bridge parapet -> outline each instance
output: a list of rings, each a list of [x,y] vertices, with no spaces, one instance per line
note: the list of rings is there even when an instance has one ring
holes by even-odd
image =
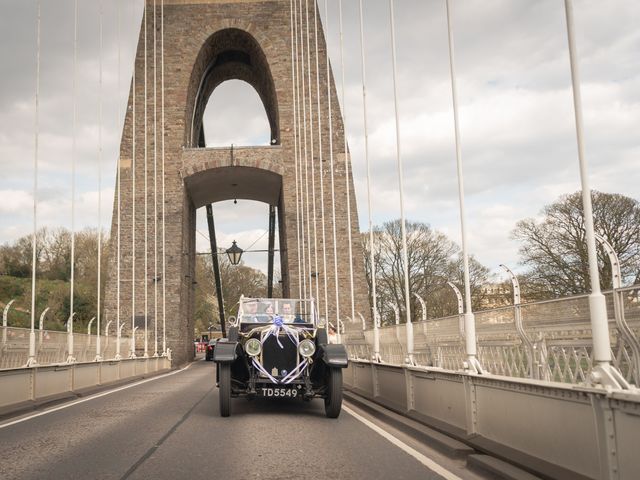
[[[104,386],[127,380],[129,381],[167,370],[171,369],[171,361],[169,357],[152,357],[148,358],[131,358],[119,360],[113,360],[82,362],[67,364],[39,365],[21,368],[0,369],[0,382],[2,393],[0,397],[0,414],[19,411],[55,399],[70,398],[100,386]]]
[[[640,478],[640,464],[637,460],[637,445],[640,429],[640,395],[624,392],[614,392],[601,388],[591,388],[534,380],[491,375],[477,375],[432,368],[385,364],[355,360],[344,373],[344,380],[347,388],[382,405],[462,440],[476,448],[504,457],[529,469],[552,478]]]
[[[492,374],[575,384],[588,384],[594,363],[588,294],[554,300],[536,302],[476,312],[478,347],[478,355],[485,369]],[[638,343],[640,336],[640,284],[630,287],[604,292],[607,304],[613,363],[630,383],[640,386],[640,359]],[[465,360],[464,337],[460,328],[459,315],[414,322],[414,362],[420,366],[441,368],[454,371],[463,369]],[[381,359],[384,363],[405,364],[408,356],[405,325],[382,326],[379,330]],[[344,337],[352,359],[370,360],[373,356],[373,330],[368,330],[358,337],[348,334]],[[523,332],[518,331],[515,321],[517,308],[522,319]],[[624,333],[621,329],[621,325],[626,325]],[[619,308],[613,308],[617,300]]]

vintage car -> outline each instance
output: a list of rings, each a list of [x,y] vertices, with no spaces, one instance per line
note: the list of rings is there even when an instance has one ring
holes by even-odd
[[[205,361],[211,361],[213,360],[213,356],[216,343],[217,343],[218,339],[217,338],[215,339],[209,340],[205,352]]]
[[[326,321],[318,317],[313,300],[240,298],[237,318],[229,328],[228,338],[219,340],[215,347],[213,359],[217,363],[220,415],[226,417],[230,415],[231,397],[245,396],[250,398],[260,396],[265,397],[298,398],[308,401],[316,397],[324,399],[326,417],[337,418],[340,413],[342,401],[342,369],[348,366],[348,356],[343,344],[329,344]]]

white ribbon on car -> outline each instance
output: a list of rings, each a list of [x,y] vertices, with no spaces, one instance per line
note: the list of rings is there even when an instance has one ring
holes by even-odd
[[[299,343],[299,331],[285,324],[281,316],[276,316],[274,319],[272,324],[267,328],[261,331],[261,344],[263,345],[267,338],[273,335],[281,349],[285,348],[280,341],[279,336],[280,332],[284,331],[289,338],[297,348]]]

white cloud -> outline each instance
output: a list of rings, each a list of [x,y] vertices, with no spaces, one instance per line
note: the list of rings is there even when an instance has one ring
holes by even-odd
[[[33,207],[33,196],[27,192],[19,190],[0,190],[0,198],[4,199],[0,203],[0,214],[11,214],[26,213],[29,209]]]
[[[517,220],[536,215],[544,205],[580,187],[564,11],[557,0],[470,0],[454,3],[453,16],[470,252],[491,268],[502,261],[516,268],[518,245],[509,238]],[[406,217],[428,223],[459,241],[459,213],[444,2],[396,1],[398,80]],[[582,79],[586,155],[592,188],[638,197],[640,142],[640,30],[640,4],[634,0],[580,1],[575,3],[576,29]],[[0,8],[0,60],[5,67],[0,83],[0,195],[7,200],[0,205],[0,243],[29,233],[34,149],[35,9],[28,1],[6,0]],[[53,225],[70,225],[70,205],[72,98],[72,0],[61,0],[54,5],[44,2],[41,106],[39,222]],[[387,0],[367,0],[365,13],[368,110],[374,223],[399,217],[394,114]],[[97,4],[81,2],[78,95],[77,161],[78,171],[78,225],[97,225],[98,60]],[[103,89],[105,101],[103,115],[103,226],[109,226],[121,117],[125,105],[142,2],[127,5],[122,17],[120,83],[118,79],[118,42],[114,2],[105,6],[104,70]],[[208,144],[268,143],[268,122],[257,94],[240,82],[227,82],[212,94],[212,118],[206,119]],[[360,49],[356,2],[343,2],[347,123],[361,228],[367,228]],[[245,249],[267,229],[267,206],[242,201],[214,205],[219,243],[227,247],[234,238]],[[339,59],[337,2],[329,2],[329,49],[339,97],[342,72]],[[266,255],[246,255],[246,262],[266,270]],[[208,227],[200,211],[197,228],[206,236]],[[208,251],[207,240],[197,234],[198,250]],[[253,248],[266,249],[266,234]]]

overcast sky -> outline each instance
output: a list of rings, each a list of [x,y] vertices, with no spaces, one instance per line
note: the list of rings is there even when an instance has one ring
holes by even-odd
[[[518,220],[537,215],[544,205],[580,188],[564,9],[562,0],[458,0],[452,2],[470,252],[493,270],[502,262],[518,269],[518,245],[509,235]],[[396,0],[396,15],[401,144],[404,165],[406,218],[424,222],[460,241],[452,112],[444,0]],[[637,0],[575,0],[576,31],[582,81],[586,152],[592,188],[640,198],[640,5]],[[3,0],[0,4],[0,158],[0,244],[29,233],[32,225],[36,40],[36,0]],[[43,0],[40,117],[39,225],[69,226],[72,129],[73,0]],[[399,217],[388,0],[365,0],[365,43],[374,224]],[[141,14],[142,1],[104,1],[103,94],[102,225],[110,225],[117,148]],[[97,0],[80,0],[78,71],[78,227],[97,226],[99,109],[99,37]],[[269,138],[268,122],[256,93],[244,83],[235,81],[222,84],[210,98],[220,116],[204,115],[208,145],[265,144]],[[363,114],[357,0],[343,0],[345,37],[346,114],[362,231],[367,228],[366,191],[363,145]],[[267,207],[249,202],[216,204],[219,245],[227,246],[235,238],[242,247],[266,248]],[[340,89],[340,68],[337,0],[329,0],[329,47],[336,80]],[[199,212],[198,250],[208,250],[204,216]],[[246,263],[265,269],[266,254],[246,255]],[[122,12],[118,35],[117,6]]]

